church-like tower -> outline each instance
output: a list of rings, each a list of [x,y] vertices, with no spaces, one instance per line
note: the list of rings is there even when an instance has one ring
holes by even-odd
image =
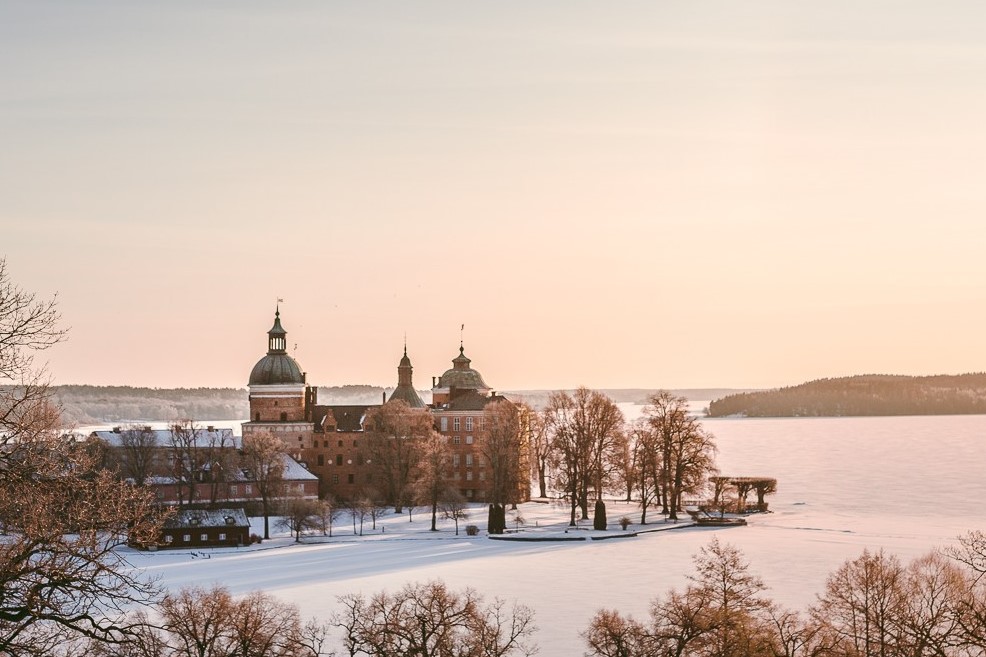
[[[400,361],[398,368],[398,387],[392,392],[388,401],[399,400],[404,400],[411,408],[424,408],[425,405],[416,391],[413,386],[412,379],[413,368],[410,360],[407,354],[407,349],[405,344],[403,357]]]
[[[317,389],[307,385],[306,376],[295,359],[287,353],[286,330],[281,326],[279,308],[275,312],[274,324],[268,332],[268,353],[258,361],[251,371],[248,384],[250,409],[250,420],[242,426],[244,435],[261,430],[267,430],[279,435],[292,452],[306,445],[310,438],[312,430],[312,409],[316,402]]]

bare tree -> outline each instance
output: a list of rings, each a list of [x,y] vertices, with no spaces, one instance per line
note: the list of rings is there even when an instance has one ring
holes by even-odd
[[[133,623],[120,611],[128,605],[146,602],[156,595],[156,587],[132,568],[118,547],[129,541],[152,542],[157,538],[161,520],[147,491],[122,482],[102,467],[85,446],[62,436],[58,411],[49,400],[46,376],[33,368],[33,356],[63,339],[54,299],[42,302],[10,282],[4,260],[0,260],[0,472],[0,527],[6,535],[0,541],[0,654],[23,655],[47,654],[74,637],[89,637],[98,642],[122,642],[136,633]]]
[[[227,485],[231,474],[235,474],[238,470],[238,457],[235,450],[232,435],[228,432],[212,430],[210,426],[201,436],[202,445],[199,450],[200,454],[201,479],[208,482],[209,505],[215,507],[228,490]]]
[[[354,535],[363,535],[364,522],[372,504],[369,498],[360,492],[357,492],[347,500],[346,507],[350,514],[353,524],[353,531]],[[358,530],[357,527],[357,520],[358,522]]]
[[[829,629],[834,637],[836,650],[845,653],[865,655],[892,655],[901,641],[900,623],[906,602],[905,570],[896,557],[885,553],[866,550],[860,557],[846,562],[828,578],[825,588],[812,612],[817,621]]]
[[[414,409],[402,400],[394,400],[369,411],[366,424],[368,428],[362,443],[373,472],[375,482],[379,482],[385,497],[395,508],[395,512],[401,513],[411,497],[412,474],[416,471],[422,456],[422,441],[434,431],[434,421],[427,409]]]
[[[551,452],[549,431],[544,412],[533,408],[527,404],[521,403],[517,405],[519,410],[522,434],[526,436],[525,440],[529,454],[529,462],[532,478],[537,480],[539,497],[543,498],[547,497],[547,478]]]
[[[171,424],[169,436],[171,459],[171,469],[175,484],[176,494],[179,513],[185,505],[195,501],[197,488],[196,484],[198,474],[201,468],[200,457],[198,450],[199,435],[203,430],[192,419],[182,419]]]
[[[251,433],[243,436],[242,449],[243,467],[254,482],[261,497],[264,520],[264,538],[269,539],[269,521],[274,501],[282,495],[284,486],[285,450],[283,442],[271,432],[263,430]]]
[[[158,455],[159,447],[155,431],[148,425],[131,424],[123,428],[120,435],[121,467],[121,475],[128,478],[138,486],[144,486],[150,477],[159,473]]]
[[[716,449],[712,435],[705,431],[687,411],[687,400],[665,391],[661,391],[650,396],[643,412],[661,449],[661,467],[660,480],[664,510],[672,520],[677,520],[683,493],[700,491],[706,484],[706,477],[715,471],[714,460]]]
[[[485,458],[490,470],[490,484],[488,490],[488,501],[496,506],[502,507],[508,503],[517,502],[521,471],[520,464],[522,448],[521,415],[517,406],[505,399],[488,403],[484,410],[486,429],[481,446],[481,458]]]
[[[439,499],[439,508],[445,519],[453,520],[455,524],[455,534],[459,535],[459,521],[468,519],[467,503],[465,499],[459,491],[453,487],[446,487]]]
[[[141,635],[126,646],[106,651],[90,645],[85,652],[103,657],[320,657],[330,655],[324,649],[328,626],[312,621],[302,624],[297,607],[282,602],[264,592],[254,592],[235,600],[226,588],[215,586],[209,590],[194,586],[166,595],[159,608],[160,620],[152,625],[141,611],[134,619],[144,622]]]
[[[622,414],[616,405],[607,396],[580,386],[571,396],[561,391],[551,394],[546,411],[546,418],[552,438],[552,445],[559,463],[561,479],[571,499],[571,511],[570,526],[576,526],[576,508],[580,508],[582,519],[588,518],[588,502],[590,489],[594,489],[596,502],[600,502],[611,471],[612,455],[624,421]]]
[[[295,543],[300,542],[301,535],[316,529],[320,526],[319,506],[317,501],[298,497],[289,497],[281,503],[281,517],[278,522],[278,526],[289,531],[295,538]]]
[[[333,523],[340,511],[334,499],[330,495],[325,498],[318,501],[315,508],[315,516],[318,530],[321,531],[323,536],[332,536],[332,531]]]
[[[414,498],[420,505],[429,507],[431,511],[431,531],[437,531],[437,519],[439,503],[447,486],[445,477],[448,461],[446,439],[433,429],[423,440],[421,452],[421,458],[416,479],[413,485]]]
[[[652,637],[641,623],[631,618],[622,616],[617,610],[600,610],[593,617],[588,628],[581,635],[589,647],[591,655],[602,657],[648,657],[656,654]]]
[[[690,577],[692,583],[682,592],[672,591],[662,600],[654,601],[648,626],[612,611],[599,611],[583,636],[592,650],[591,655],[627,657],[648,657],[652,655],[719,657],[775,657],[774,648],[778,643],[773,627],[769,621],[770,601],[762,595],[765,587],[760,579],[749,572],[749,567],[739,550],[714,540],[694,557],[695,574]]]
[[[426,657],[452,655],[459,657],[506,657],[510,655],[531,655],[537,649],[525,642],[535,630],[532,610],[521,605],[508,606],[499,599],[485,606],[481,596],[471,589],[458,593],[451,591],[440,581],[424,584],[409,584],[393,595],[382,591],[368,599],[361,594],[351,594],[338,598],[343,609],[333,617],[332,623],[342,629],[345,648],[350,656],[391,657],[401,655]]]

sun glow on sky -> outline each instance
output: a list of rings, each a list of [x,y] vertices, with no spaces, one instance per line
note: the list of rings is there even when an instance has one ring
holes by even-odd
[[[986,117],[986,7],[974,2],[754,2],[261,3],[4,3],[0,8],[0,248],[15,282],[44,296],[56,292],[70,339],[47,354],[57,383],[243,387],[253,363],[263,354],[277,296],[291,349],[316,385],[394,384],[405,333],[419,389],[451,365],[464,322],[466,353],[494,388],[772,386],[861,372],[924,374],[986,370],[984,285]]]

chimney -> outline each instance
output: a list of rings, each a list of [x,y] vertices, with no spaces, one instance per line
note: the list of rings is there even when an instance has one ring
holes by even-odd
[[[212,433],[216,432],[215,431],[215,427],[212,425],[208,425],[207,428],[207,432]]]
[[[386,395],[386,391],[383,391],[382,394],[382,404],[384,404],[387,402]]]
[[[433,376],[432,379],[432,386],[434,389],[437,385],[435,376]]]

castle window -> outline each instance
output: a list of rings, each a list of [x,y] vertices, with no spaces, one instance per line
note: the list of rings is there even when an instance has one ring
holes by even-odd
[[[481,415],[479,424],[480,426],[480,430],[485,430],[486,426],[486,417]]]
[[[465,440],[466,444],[473,444],[473,436],[469,435],[467,435]]]
[[[203,543],[204,542],[208,541],[208,535],[206,534],[200,534],[200,539]]]
[[[443,416],[440,420],[441,427],[441,431],[443,432],[447,432],[448,430],[448,418]]]
[[[453,467],[459,467],[460,463],[460,455],[458,454],[453,454]]]
[[[230,486],[230,494],[233,495],[237,495],[238,493],[238,486],[234,484]]]
[[[287,419],[287,413],[285,412],[281,412],[280,415],[280,420],[282,421],[286,421]]]
[[[485,474],[487,474],[483,471],[480,471],[479,476],[479,480],[481,481],[485,481]]]
[[[473,478],[473,473],[471,470],[466,472],[466,479],[467,481],[471,481]]]
[[[347,476],[347,480],[349,484],[353,484],[354,482],[354,474],[350,474]]]
[[[191,540],[191,535],[187,534],[184,534],[183,537],[183,541],[186,542],[190,542]]]
[[[333,484],[338,484],[339,482],[339,475],[337,474],[333,474],[331,479]]]
[[[317,465],[319,466],[323,466],[324,464],[324,455],[320,454],[317,457]]]
[[[255,421],[258,422],[260,421],[260,414],[261,413],[257,412],[255,414]]]
[[[468,417],[466,418],[465,427],[466,431],[473,431],[473,417]]]
[[[467,467],[471,467],[473,464],[473,455],[471,454],[466,454],[465,457],[465,463]]]
[[[225,541],[226,539],[226,535],[225,533],[221,533],[220,532],[218,541]]]
[[[460,431],[460,419],[459,417],[455,417],[454,419],[453,417],[453,431]]]
[[[343,465],[343,455],[341,454],[337,454],[336,459],[336,465],[339,466]]]
[[[249,494],[248,495],[252,494],[252,485],[248,484],[246,485],[245,486],[245,494]]]
[[[343,447],[343,442],[344,441],[340,440],[338,442],[338,447]]]
[[[328,442],[327,440],[323,440],[323,448],[327,448],[328,444]]]
[[[357,457],[357,465],[361,467],[364,463],[364,459],[362,454],[358,454]]]
[[[273,404],[274,406],[278,406],[278,402],[275,400]]]
[[[460,437],[458,436],[454,436],[453,438],[453,442],[455,445],[459,445],[460,443]]]

